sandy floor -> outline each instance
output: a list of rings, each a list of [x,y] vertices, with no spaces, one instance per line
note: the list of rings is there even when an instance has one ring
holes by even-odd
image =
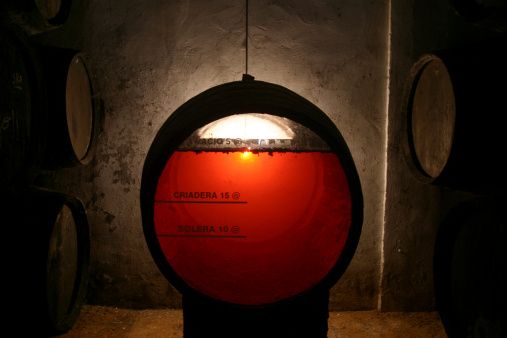
[[[133,310],[85,305],[76,323],[71,331],[58,337],[70,338],[75,337],[148,337],[152,338],[165,337],[183,337],[183,319],[181,310]],[[447,337],[437,312],[412,313],[380,313],[376,311],[357,311],[355,312],[330,312],[329,317],[328,338],[347,337],[430,337],[434,338]]]

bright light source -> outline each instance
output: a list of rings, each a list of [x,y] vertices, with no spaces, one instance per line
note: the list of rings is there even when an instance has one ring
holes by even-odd
[[[255,139],[259,139],[259,144],[270,139],[293,139],[294,133],[288,125],[283,124],[283,120],[274,118],[273,116],[262,114],[242,114],[229,116],[213,122],[202,128],[198,133],[200,138],[224,138]]]

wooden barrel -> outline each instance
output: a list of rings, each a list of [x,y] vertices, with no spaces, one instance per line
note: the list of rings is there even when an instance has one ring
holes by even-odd
[[[240,327],[251,327],[252,336],[275,335],[327,337],[328,291],[342,275],[355,252],[362,225],[363,200],[359,179],[352,157],[344,140],[335,125],[322,111],[305,99],[283,87],[263,82],[248,80],[226,84],[209,89],[185,103],[164,123],[152,144],[144,165],[141,187],[141,205],[144,233],[153,258],[166,278],[182,292],[185,317],[185,336],[198,337],[204,334],[224,336],[235,335]],[[232,321],[225,324],[222,320],[225,316]]]
[[[505,307],[507,300],[507,264],[507,229],[505,219],[505,210],[507,204],[504,196],[500,196],[478,198],[459,204],[448,213],[441,226],[436,239],[434,261],[434,276],[436,304],[446,331],[449,337],[507,337],[507,311]]]
[[[100,100],[90,60],[86,53],[73,50],[51,47],[39,47],[40,56],[43,61],[44,77],[48,93],[48,131],[45,154],[42,166],[42,170],[53,170],[73,167],[88,164],[93,158],[99,131],[100,119]]]
[[[507,0],[451,0],[452,5],[455,10],[464,20],[480,27],[502,32],[507,29]]]
[[[505,187],[506,180],[501,167],[501,154],[506,143],[500,120],[504,105],[503,98],[507,86],[504,81],[497,81],[507,76],[507,68],[504,58],[507,54],[502,50],[506,40],[494,41],[425,54],[417,60],[410,71],[402,100],[402,140],[408,165],[414,175],[423,182],[459,190],[478,192],[485,192]]]
[[[82,203],[76,198],[60,193],[40,188],[31,187],[19,190],[10,194],[4,193],[0,196],[2,200],[2,207],[9,206],[2,210],[2,224],[6,226],[9,240],[17,244],[9,250],[17,250],[9,259],[6,274],[10,276],[9,290],[15,297],[8,302],[9,308],[15,309],[13,323],[21,321],[26,323],[21,331],[43,336],[52,336],[65,333],[71,329],[78,317],[86,296],[89,270],[89,231],[87,217]]]
[[[0,6],[5,17],[15,23],[29,35],[33,35],[52,30],[61,26],[67,21],[73,0],[24,0],[20,1],[14,0],[4,0]]]
[[[46,94],[40,62],[35,49],[29,42],[25,34],[14,27],[0,27],[0,173],[0,188],[31,183],[38,172],[43,155],[46,139],[47,117],[47,107]]]

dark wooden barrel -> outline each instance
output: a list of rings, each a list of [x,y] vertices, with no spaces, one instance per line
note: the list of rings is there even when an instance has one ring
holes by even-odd
[[[72,328],[78,317],[85,300],[87,290],[90,248],[88,221],[83,205],[77,198],[42,188],[29,187],[8,193],[4,191],[0,196],[2,203],[2,223],[5,227],[10,243],[6,243],[11,253],[4,274],[9,277],[8,284],[10,297],[7,303],[8,310],[14,312],[7,317],[12,321],[12,327],[15,334],[28,333],[38,336],[52,336],[65,333]]]
[[[6,27],[0,26],[0,173],[0,188],[31,183],[38,172],[43,155],[46,139],[47,117],[47,107],[46,94],[41,67],[37,53],[25,34],[15,27]]]
[[[452,5],[456,12],[466,21],[478,26],[496,31],[502,32],[507,29],[507,0],[451,0]]]
[[[3,16],[7,19],[15,23],[29,35],[33,35],[52,30],[61,26],[67,21],[73,0],[24,0],[20,1],[14,0],[4,0],[0,6]]]
[[[44,160],[42,164],[42,170],[53,170],[73,167],[88,164],[93,158],[99,131],[100,119],[100,99],[90,60],[86,53],[62,48],[44,46],[39,48],[40,56],[43,61],[44,78],[48,94],[48,132]]]
[[[505,220],[505,210],[507,204],[504,196],[498,197],[480,197],[460,204],[450,211],[445,218],[438,233],[435,246],[434,265],[434,276],[436,304],[446,331],[449,337],[507,337],[507,311],[505,305],[507,301],[507,237],[507,228]]]
[[[507,86],[503,80],[507,75],[506,54],[504,50],[505,39],[474,44],[447,50],[424,54],[415,63],[410,71],[402,100],[402,140],[408,165],[415,176],[423,182],[459,190],[483,193],[505,187],[506,178],[501,168],[502,156],[506,142],[501,121],[504,104],[504,97]]]

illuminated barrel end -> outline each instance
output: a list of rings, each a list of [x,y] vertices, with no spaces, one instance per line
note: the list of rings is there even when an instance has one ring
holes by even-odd
[[[251,81],[229,84],[212,89],[191,100],[172,115],[162,127],[151,148],[145,163],[141,192],[143,225],[149,248],[161,271],[184,295],[185,333],[199,331],[201,327],[214,327],[218,333],[260,322],[271,323],[280,329],[290,327],[297,331],[305,326],[314,333],[320,327],[327,332],[328,290],[344,272],[356,248],[362,221],[362,197],[357,173],[344,142],[334,124],[318,109],[302,98],[279,86]],[[227,315],[235,324],[220,322],[219,315]],[[261,323],[256,333],[260,334],[272,329]],[[209,108],[209,115],[199,116]]]

